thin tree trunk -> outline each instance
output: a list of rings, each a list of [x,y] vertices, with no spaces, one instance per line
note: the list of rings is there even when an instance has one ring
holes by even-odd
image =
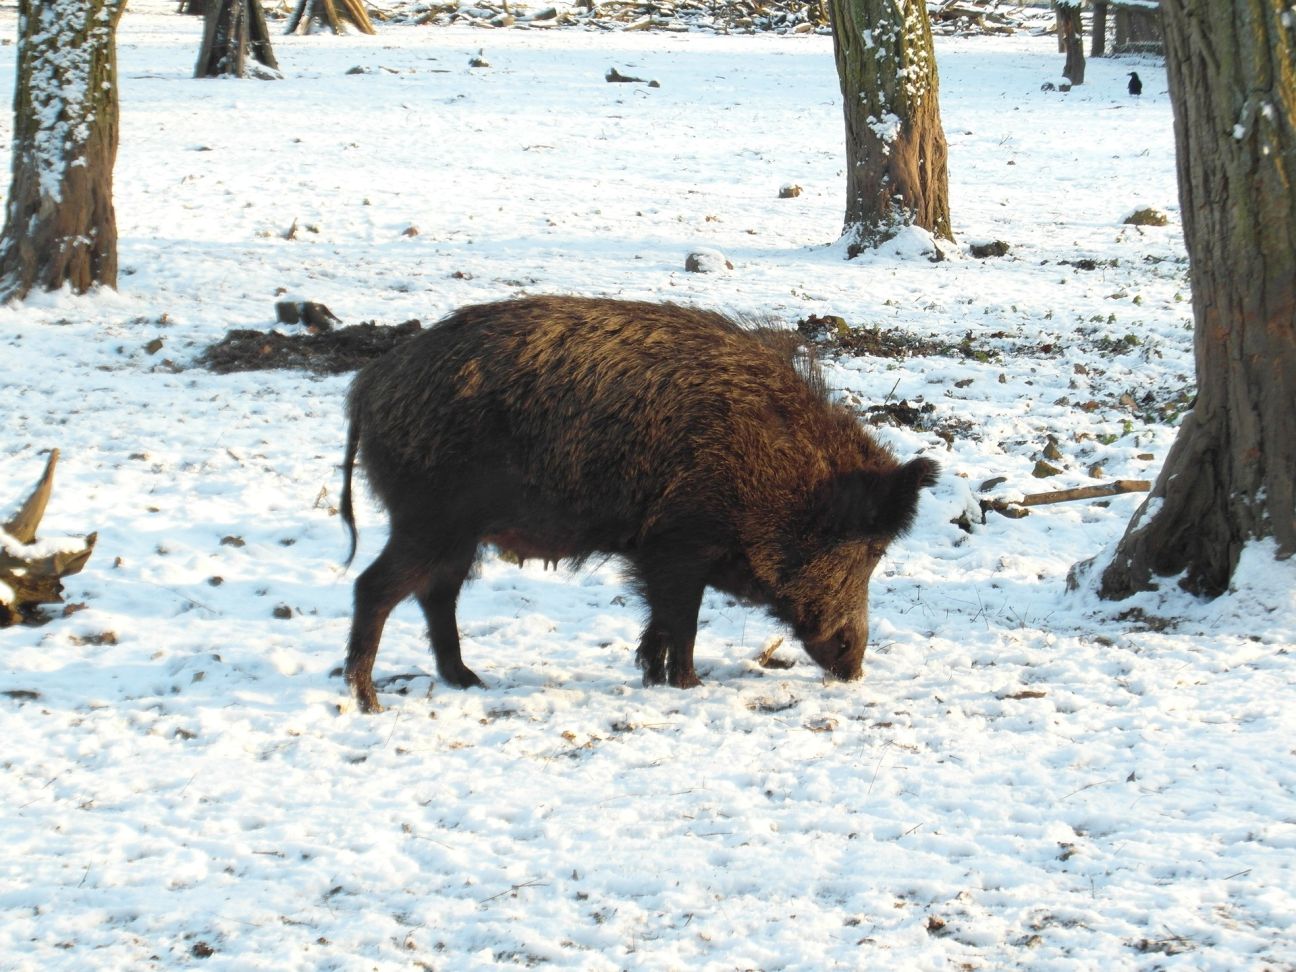
[[[1093,7],[1092,35],[1090,56],[1095,58],[1105,56],[1106,29],[1108,9],[1108,0],[1094,0]]]
[[[1174,111],[1181,208],[1192,276],[1198,399],[1187,415],[1147,502],[1136,513],[1101,579],[1100,594],[1113,599],[1156,586],[1153,577],[1182,575],[1182,587],[1210,597],[1225,592],[1245,543],[1271,537],[1280,559],[1296,553],[1296,258],[1296,41],[1284,0],[1163,0],[1168,80]]]
[[[847,194],[843,233],[850,257],[886,241],[905,226],[916,225],[943,239],[952,240],[948,197],[947,148],[939,113],[938,75],[925,0],[829,0],[836,61],[843,98],[846,134]]]
[[[68,285],[80,293],[97,284],[117,285],[117,237],[112,195],[113,174],[118,142],[118,97],[114,34],[126,0],[20,0],[18,60],[11,184],[3,233],[0,237],[0,301],[24,298],[33,288],[52,290]]]
[[[1057,0],[1056,15],[1060,48],[1066,55],[1063,74],[1074,87],[1083,84],[1085,76],[1085,62],[1080,0]]]

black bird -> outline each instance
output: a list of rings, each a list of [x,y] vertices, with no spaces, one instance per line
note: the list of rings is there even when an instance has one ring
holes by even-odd
[[[1135,96],[1141,95],[1142,91],[1142,83],[1137,72],[1129,72],[1128,90],[1130,95]]]

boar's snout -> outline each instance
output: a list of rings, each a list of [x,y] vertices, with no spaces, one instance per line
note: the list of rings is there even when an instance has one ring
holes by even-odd
[[[851,624],[826,639],[803,639],[804,647],[813,660],[832,677],[842,681],[852,681],[861,677],[868,636],[868,622]]]

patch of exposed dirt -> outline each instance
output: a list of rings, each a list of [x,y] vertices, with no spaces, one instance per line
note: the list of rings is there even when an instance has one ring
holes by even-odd
[[[898,328],[884,328],[876,325],[852,327],[842,317],[812,315],[798,323],[797,330],[819,348],[835,353],[896,359],[912,357],[940,356],[987,361],[999,359],[1000,355],[995,349],[975,347],[971,331],[957,344],[932,337],[924,338]]]
[[[422,326],[419,320],[410,320],[394,326],[381,325],[372,321],[320,333],[285,334],[280,332],[244,329],[232,330],[219,342],[208,347],[199,358],[201,365],[219,373],[280,369],[306,370],[322,374],[336,374],[355,370],[421,332]]]

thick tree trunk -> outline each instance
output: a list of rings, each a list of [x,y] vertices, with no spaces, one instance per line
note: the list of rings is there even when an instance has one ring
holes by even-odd
[[[1168,80],[1174,111],[1181,207],[1192,278],[1198,394],[1147,502],[1136,513],[1101,579],[1100,594],[1115,599],[1154,586],[1153,576],[1184,575],[1180,584],[1191,591],[1212,597],[1226,590],[1244,544],[1256,538],[1273,538],[1280,559],[1296,554],[1296,258],[1296,35],[1285,0],[1163,0]]]
[[[843,98],[846,131],[847,195],[843,234],[850,257],[886,241],[906,225],[916,225],[943,239],[952,239],[948,198],[947,147],[939,113],[938,76],[925,0],[829,0],[836,61]]]
[[[96,284],[117,285],[117,237],[112,195],[112,181],[118,141],[118,100],[114,34],[126,0],[20,0],[18,60],[11,184],[0,248],[0,301],[22,299],[34,288],[53,290],[68,284],[79,293]]]
[[[260,0],[209,0],[206,10],[203,40],[195,69],[195,77],[243,77],[246,72],[246,57],[249,52],[255,60],[272,70],[278,70],[278,65],[271,46],[266,19]]]

